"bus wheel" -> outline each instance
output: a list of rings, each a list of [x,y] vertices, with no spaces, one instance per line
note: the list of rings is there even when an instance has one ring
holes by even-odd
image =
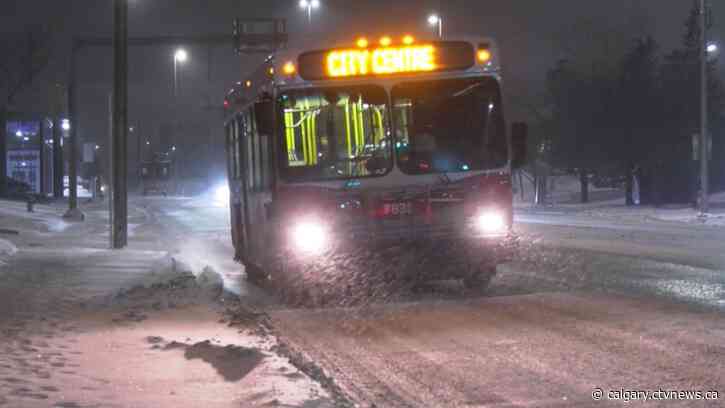
[[[245,266],[245,272],[247,276],[247,280],[253,283],[261,283],[269,279],[268,278],[267,274],[263,269],[251,264]]]
[[[482,290],[486,289],[489,285],[491,281],[496,274],[496,265],[486,265],[484,266],[474,267],[470,274],[462,280],[464,285],[467,289]]]

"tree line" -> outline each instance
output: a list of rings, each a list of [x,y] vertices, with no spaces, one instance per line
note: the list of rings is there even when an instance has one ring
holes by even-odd
[[[593,30],[576,33],[577,44],[547,72],[544,102],[535,109],[537,120],[532,126],[531,154],[536,160],[535,173],[547,172],[542,167],[560,169],[578,173],[581,183],[581,201],[588,202],[589,178],[596,174],[618,177],[626,182],[626,204],[633,204],[632,181],[635,173],[641,187],[642,201],[656,204],[668,202],[689,202],[697,195],[696,163],[693,159],[693,136],[699,132],[700,104],[700,40],[699,9],[696,0],[685,22],[682,44],[670,53],[662,54],[658,43],[649,35],[644,34],[621,41],[617,33]],[[725,89],[716,71],[717,58],[714,54],[708,63],[709,128],[712,139],[712,155],[716,158],[725,156],[725,139],[722,135],[725,123]],[[725,170],[713,159],[710,163],[712,177],[711,184],[715,189],[725,187]]]

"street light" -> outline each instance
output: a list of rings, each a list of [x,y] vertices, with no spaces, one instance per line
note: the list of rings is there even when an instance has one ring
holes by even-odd
[[[65,131],[71,130],[70,129],[71,127],[70,122],[68,119],[63,119],[62,121],[61,128]]]
[[[188,59],[188,55],[187,51],[182,48],[180,48],[175,51],[173,60],[174,62],[173,69],[174,67],[174,97],[178,96],[178,65],[185,63]]]
[[[439,38],[443,38],[443,21],[442,17],[437,14],[433,13],[435,14],[431,14],[428,18],[428,22],[430,26],[437,26]]]
[[[318,0],[300,0],[300,1],[299,5],[301,9],[305,9],[307,13],[308,19],[308,23],[311,24],[311,22],[312,10],[320,7],[320,1]]]
[[[188,57],[188,53],[183,49],[177,49],[175,53],[174,57],[176,61],[177,61],[181,63],[187,62],[186,61]]]
[[[718,52],[719,48],[717,44],[713,43],[709,43],[706,48],[707,52],[711,54]]]
[[[699,139],[700,179],[700,202],[699,209],[701,214],[707,214],[709,210],[709,193],[708,144],[708,94],[707,90],[708,80],[708,54],[713,47],[717,49],[715,43],[709,43],[707,39],[708,19],[706,5],[706,0],[700,0],[699,7],[700,39],[700,91],[701,102],[700,105],[700,132]]]

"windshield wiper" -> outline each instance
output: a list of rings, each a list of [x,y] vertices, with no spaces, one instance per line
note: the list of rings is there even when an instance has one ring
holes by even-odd
[[[479,82],[480,83],[473,84],[453,94],[452,95],[453,99],[458,97],[463,96],[478,88],[482,86],[484,84]]]
[[[485,146],[488,146],[490,142],[489,137],[489,131],[490,117],[491,113],[495,106],[494,106],[493,102],[490,98],[486,104],[485,104],[484,108],[486,112],[485,118],[484,131],[483,138]]]

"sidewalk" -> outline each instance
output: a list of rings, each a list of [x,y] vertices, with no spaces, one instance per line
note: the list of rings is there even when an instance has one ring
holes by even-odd
[[[597,201],[591,201],[585,204],[579,203],[557,203],[540,206],[535,206],[531,203],[518,201],[515,204],[515,211],[523,213],[529,213],[559,215],[572,215],[593,217],[605,219],[613,219],[626,222],[659,222],[720,227],[725,227],[725,193],[711,195],[709,213],[702,216],[699,211],[686,204],[666,205],[658,207],[650,206],[625,206],[624,196],[613,199]]]
[[[222,296],[221,278],[213,269],[193,270],[166,250],[177,237],[174,231],[164,229],[153,214],[141,207],[129,207],[130,221],[139,237],[129,249],[115,252],[107,249],[107,219],[104,202],[83,206],[87,222],[69,225],[60,218],[66,208],[58,205],[37,205],[35,214],[24,212],[24,203],[0,201],[0,229],[17,232],[0,235],[0,347],[0,407],[243,407],[274,406],[332,407],[334,403],[322,387],[275,352],[278,347],[276,339],[265,332],[256,314],[236,299]],[[186,236],[188,246],[196,237]]]

